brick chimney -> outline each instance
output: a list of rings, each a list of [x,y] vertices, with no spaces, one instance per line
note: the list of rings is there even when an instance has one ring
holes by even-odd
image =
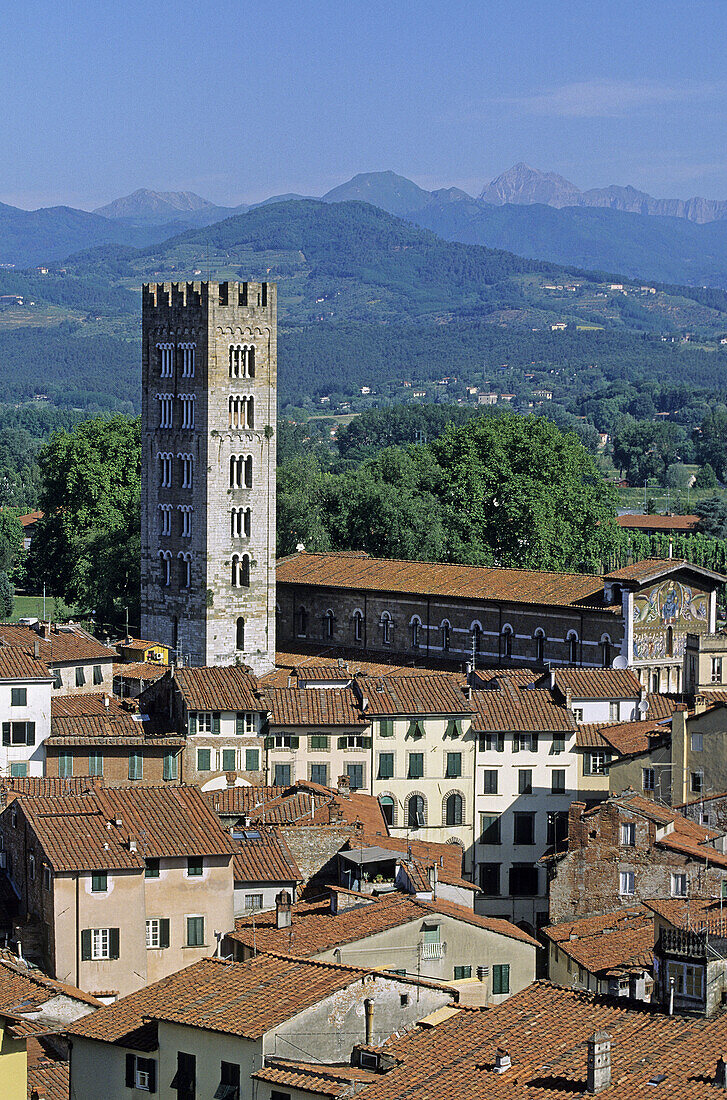
[[[281,929],[290,927],[292,923],[291,897],[288,891],[282,890],[276,897],[276,928]]]
[[[611,1037],[606,1031],[598,1031],[587,1042],[588,1051],[587,1056],[587,1091],[592,1094],[596,1094],[610,1087],[611,1083]]]
[[[587,831],[583,821],[582,816],[586,808],[586,804],[581,802],[572,802],[569,808],[568,815],[568,845],[569,849],[582,848],[587,846]]]
[[[339,795],[346,796],[350,793],[350,780],[348,775],[342,775],[338,777],[337,786]]]

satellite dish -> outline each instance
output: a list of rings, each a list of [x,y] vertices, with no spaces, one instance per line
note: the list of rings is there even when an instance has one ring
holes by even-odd
[[[645,714],[650,710],[650,705],[647,699],[642,699],[638,705],[638,709],[641,714]]]
[[[618,655],[612,663],[612,669],[624,670],[628,668],[628,661],[626,657],[622,655]]]

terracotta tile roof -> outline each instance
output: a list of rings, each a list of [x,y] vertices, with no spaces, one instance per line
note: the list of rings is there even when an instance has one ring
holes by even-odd
[[[61,983],[50,978],[37,969],[31,968],[20,961],[5,957],[0,960],[0,1011],[21,1016],[31,1013],[36,1015],[49,1002],[59,996],[67,997],[94,1008],[99,1007],[99,1002],[92,996],[73,986]]]
[[[0,680],[52,680],[52,676],[46,664],[42,659],[33,657],[32,644],[28,653],[22,649],[5,646],[0,646]]]
[[[674,712],[679,701],[678,696],[658,693],[647,693],[646,700],[649,704],[649,708],[645,715],[651,720],[655,720],[665,718],[670,718]]]
[[[285,687],[292,686],[298,675],[305,677],[309,667],[330,671],[332,675],[343,670],[349,678],[359,673],[371,676],[428,676],[440,674],[450,675],[454,672],[461,676],[461,661],[436,659],[422,654],[417,658],[419,664],[398,664],[393,655],[387,660],[382,656],[377,660],[363,659],[358,649],[324,646],[320,644],[298,642],[295,651],[278,651],[276,655],[276,671],[260,679],[260,685]],[[340,661],[346,666],[341,670]]]
[[[42,1038],[28,1040],[27,1049],[27,1076],[28,1098],[36,1094],[39,1100],[70,1100],[69,1062],[61,1059],[50,1044],[44,1044]]]
[[[542,672],[531,669],[523,669],[515,668],[497,669],[481,668],[474,671],[477,682],[472,685],[480,688],[502,686],[502,681],[507,680],[518,687],[523,687],[537,683],[543,676]]]
[[[128,713],[122,713],[109,716],[93,716],[53,718],[51,722],[51,734],[45,743],[47,752],[55,747],[92,744],[167,747],[180,747],[186,744],[186,739],[171,728],[167,719],[161,716],[141,716]]]
[[[662,834],[655,842],[657,847],[665,847],[689,856],[700,861],[708,860],[712,864],[727,867],[727,857],[713,847],[711,843],[719,839],[723,833],[690,820],[674,809],[660,804],[630,790],[628,790],[617,796],[611,796],[605,801],[584,812],[583,817],[587,819],[603,811],[604,807],[612,805],[634,812],[654,822],[659,826],[674,825],[671,830]]]
[[[361,1086],[376,1080],[379,1075],[372,1071],[352,1066],[326,1065],[308,1063],[268,1057],[264,1067],[251,1075],[251,1079],[265,1081],[272,1085],[284,1086],[302,1091],[333,1097],[351,1094],[353,1084]]]
[[[619,527],[626,529],[634,529],[646,531],[691,531],[695,529],[700,521],[700,517],[696,515],[638,515],[629,514],[616,516],[616,521]]]
[[[549,691],[542,688],[520,687],[502,676],[503,687],[498,690],[486,689],[472,691],[470,703],[476,709],[472,728],[478,731],[551,731],[570,733],[576,728],[576,723],[569,709],[555,701]]]
[[[601,733],[609,746],[616,750],[620,755],[628,755],[649,751],[662,738],[670,734],[670,726],[662,724],[652,719],[645,719],[638,721],[605,725],[601,727]]]
[[[152,682],[158,679],[168,671],[169,666],[155,662],[128,662],[114,663],[113,672],[115,678],[120,677],[124,679],[143,680],[147,682]]]
[[[408,839],[404,836],[377,836],[374,841],[377,846],[399,854],[405,858],[413,857],[423,863],[429,865],[437,864],[440,876],[446,875],[453,880],[461,878],[462,868],[462,850],[458,845],[417,840],[413,838]],[[347,847],[353,848],[357,847],[357,842],[349,841]]]
[[[640,561],[613,571],[606,575],[606,579],[618,580],[626,582],[645,583],[666,574],[675,572],[681,569],[687,569],[702,575],[719,583],[725,583],[726,578],[721,574],[705,567],[693,564],[683,559],[665,559],[653,558]]]
[[[298,665],[293,670],[297,675],[299,680],[314,683],[334,683],[352,679],[353,673],[348,673],[346,663],[341,666],[332,661],[326,665]]]
[[[603,734],[604,726],[600,723],[583,723],[577,725],[575,745],[577,749],[602,749],[609,750],[613,747]]]
[[[674,927],[699,932],[706,931],[721,938],[727,938],[727,907],[720,903],[720,899],[691,896],[689,899],[678,899],[674,898],[647,900],[643,903],[649,910]]]
[[[224,667],[208,666],[206,667],[177,669],[174,674],[174,680],[188,709],[192,711],[261,711],[263,707],[257,694],[258,684],[257,678],[250,672],[242,667],[232,666]]]
[[[41,660],[52,667],[60,664],[112,660],[116,655],[115,651],[105,646],[77,624],[68,624],[52,628],[49,637],[45,639],[34,627],[8,623],[0,623],[0,637],[3,647],[10,647],[23,650],[32,656],[34,650],[34,643],[38,640]]]
[[[314,956],[342,945],[350,944],[396,927],[418,921],[428,913],[442,914],[487,931],[525,942],[535,947],[539,944],[515,925],[504,919],[480,916],[464,906],[442,900],[428,901],[396,891],[372,901],[370,895],[363,895],[363,904],[332,914],[329,900],[299,902],[292,906],[292,923],[289,928],[277,929],[275,912],[261,913],[254,922],[245,917],[237,920],[229,938],[261,951],[284,951],[290,955],[305,957]]]
[[[551,674],[555,686],[564,696],[568,689],[573,699],[639,699],[641,694],[641,685],[639,679],[630,669],[615,669],[557,668]],[[548,680],[550,674],[546,674],[542,681]]]
[[[6,805],[18,798],[33,797],[39,797],[43,798],[74,794],[79,795],[95,789],[104,785],[104,780],[102,776],[75,776],[66,778],[52,777],[33,777],[15,778],[5,777],[0,780],[0,805]]]
[[[138,706],[135,700],[121,700],[110,694],[100,692],[54,697],[51,701],[51,719],[74,717],[97,717],[126,715],[138,712]]]
[[[366,1100],[567,1100],[588,1095],[586,1085],[587,1040],[601,1030],[611,1037],[612,1084],[598,1094],[606,1100],[640,1100],[663,1093],[673,1100],[703,1100],[720,1092],[714,1085],[716,1065],[727,1039],[727,1018],[722,1014],[710,1020],[665,1015],[646,1008],[629,1008],[620,1000],[558,987],[539,980],[498,1006],[477,1010],[461,1009],[433,1027],[419,1026],[385,1044],[384,1049],[400,1063],[366,1087]],[[500,1074],[493,1071],[496,1049],[505,1049],[512,1060],[511,1068]]]
[[[237,846],[233,861],[234,867],[234,877],[236,882],[298,882],[303,880],[295,860],[287,845],[275,828],[264,828],[259,830],[241,830],[241,836],[235,833],[232,839]]]
[[[283,786],[259,786],[241,785],[219,790],[208,791],[202,792],[205,799],[214,812],[221,815],[248,815],[265,803],[278,798],[290,789]]]
[[[144,648],[142,649],[152,648],[156,646],[160,646],[160,648],[168,648],[161,643],[143,639],[131,637],[128,637],[117,643],[117,649],[123,649],[128,648],[135,649]]]
[[[39,519],[43,518],[44,514],[42,511],[37,510],[17,517],[21,525],[25,527],[35,524]]]
[[[465,698],[457,680],[441,675],[422,677],[375,677],[357,678],[354,682],[353,689],[365,703],[364,709],[367,716],[394,715],[448,715],[463,717],[471,715],[474,709]]]
[[[267,803],[250,816],[252,820],[271,824],[305,826],[334,824],[338,823],[359,826],[365,835],[387,835],[388,829],[377,797],[354,792],[342,795],[332,789],[324,788],[316,789],[317,785],[301,781],[277,798]]]
[[[362,979],[373,971],[298,958],[261,954],[244,963],[208,958],[103,1008],[71,1025],[68,1034],[134,1048],[139,1040],[148,1045],[155,1038],[145,1020],[162,1020],[253,1039],[258,1039],[309,1007]]]
[[[360,709],[356,695],[351,688],[296,688],[276,688],[262,693],[263,706],[267,707],[271,723],[276,726],[316,727],[325,726],[366,726],[367,722]]]
[[[420,595],[433,595],[457,598],[530,603],[543,606],[568,606],[579,605],[603,608],[603,580],[601,576],[543,572],[515,569],[373,558],[366,555],[345,555],[335,552],[322,554],[300,553],[279,560],[277,564],[277,582],[282,585],[288,584]]]
[[[196,787],[99,788],[86,795],[22,799],[20,806],[36,836],[48,861],[55,871],[141,869],[144,865],[144,855],[151,857],[234,854],[235,846]],[[137,851],[128,846],[130,837],[137,842]],[[119,827],[113,823],[118,819],[122,820]]]
[[[591,973],[598,974],[621,967],[636,966],[649,967],[653,965],[654,929],[653,914],[643,906],[637,905],[628,909],[544,927],[542,931],[562,951]]]

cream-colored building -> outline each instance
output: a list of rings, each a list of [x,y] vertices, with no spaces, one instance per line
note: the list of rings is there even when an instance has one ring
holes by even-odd
[[[233,925],[233,842],[196,788],[184,787],[96,789],[89,794],[15,800],[0,817],[6,872],[19,898],[20,911],[15,930],[27,956],[37,960],[51,974],[86,991],[112,997],[128,993],[217,951],[219,936]]]

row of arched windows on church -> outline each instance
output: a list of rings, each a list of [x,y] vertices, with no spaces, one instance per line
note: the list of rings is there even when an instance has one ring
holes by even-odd
[[[505,624],[500,632],[498,654],[501,659],[509,660],[516,656],[514,651],[515,633],[511,625]],[[451,650],[452,638],[452,627],[449,620],[445,619],[438,626],[439,638],[430,643],[447,653]],[[379,619],[380,641],[383,645],[392,645],[394,624],[391,614],[385,610]],[[581,643],[577,632],[571,629],[565,639],[568,650],[568,663],[574,666],[579,664]],[[537,628],[530,640],[534,643],[536,664],[544,664],[546,659],[546,634],[543,628]],[[467,651],[476,655],[482,652],[483,629],[478,622],[473,622],[469,629],[470,644]],[[416,616],[410,621],[410,649],[419,649],[422,644],[424,628],[421,620]],[[364,643],[364,614],[358,609],[353,613],[352,624],[354,642]],[[600,643],[601,661],[604,668],[611,667],[613,645],[609,635],[603,634]],[[324,636],[328,639],[335,638],[336,618],[332,609],[327,609],[323,616]],[[297,634],[304,637],[308,630],[308,610],[301,606],[298,610]],[[520,656],[533,656],[529,653]]]

